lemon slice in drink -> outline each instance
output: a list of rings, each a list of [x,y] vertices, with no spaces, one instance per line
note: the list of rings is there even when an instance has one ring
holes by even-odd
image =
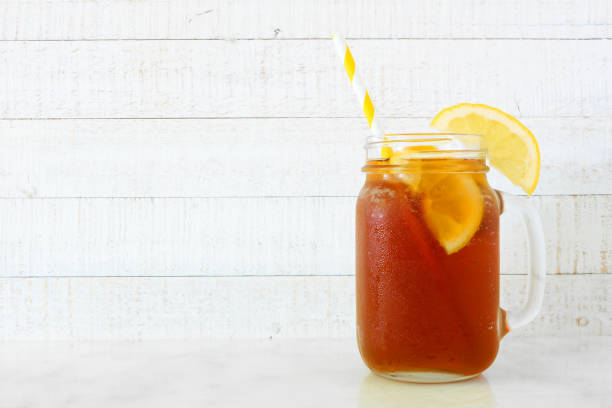
[[[401,165],[409,161],[416,170],[397,174],[399,179],[408,185],[413,193],[421,197],[422,206],[424,219],[429,229],[448,255],[454,253],[466,246],[479,228],[483,216],[484,208],[483,198],[480,189],[473,176],[469,174],[437,172],[425,172],[417,171],[422,160],[415,155],[422,151],[434,151],[438,149],[434,146],[426,145],[418,145],[410,146],[398,151],[394,151],[389,147],[383,147],[380,155],[392,165]]]
[[[419,171],[417,171],[420,163],[418,159],[414,159],[417,152],[438,150],[435,146],[429,145],[415,145],[413,146],[406,146],[401,150],[395,151],[389,146],[385,146],[381,148],[381,156],[384,160],[388,160],[388,163],[392,165],[402,165],[407,164],[410,160],[413,170],[409,172],[401,172],[398,174],[398,178],[409,186],[413,193],[417,193],[419,189],[419,184],[421,179],[421,175]]]
[[[448,254],[454,253],[466,246],[479,228],[482,220],[484,209],[484,201],[478,185],[471,175],[458,173],[424,174],[421,183],[422,203],[424,218],[429,229]]]
[[[381,156],[384,160],[388,160],[388,163],[392,165],[401,165],[406,164],[406,160],[410,160],[418,146],[410,146],[398,151],[394,151],[390,146],[386,146],[381,149]],[[420,174],[415,171],[410,172],[401,172],[397,174],[398,178],[409,186],[413,192],[417,191],[420,178]]]
[[[483,136],[484,144],[488,151],[488,155],[491,165],[500,171],[513,183],[519,186],[528,194],[532,194],[538,182],[540,166],[540,157],[538,145],[534,136],[520,121],[508,114],[498,109],[482,104],[461,103],[443,110],[437,114],[431,122],[431,126],[442,131],[478,134]]]

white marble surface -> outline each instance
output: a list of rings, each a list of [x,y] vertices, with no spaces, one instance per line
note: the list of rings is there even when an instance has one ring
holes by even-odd
[[[471,381],[444,385],[421,385],[397,383],[373,376],[361,362],[354,339],[211,340],[176,342],[87,342],[77,343],[55,342],[3,342],[0,348],[0,407],[214,407],[432,407],[612,407],[612,381],[609,376],[612,365],[612,337],[570,338],[522,338],[510,336],[503,341],[497,361],[485,374]]]

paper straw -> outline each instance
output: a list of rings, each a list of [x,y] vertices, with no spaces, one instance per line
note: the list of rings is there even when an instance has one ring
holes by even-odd
[[[384,133],[376,120],[375,109],[371,99],[357,71],[355,62],[345,39],[341,35],[334,34],[332,36],[337,54],[343,64],[344,68],[351,83],[355,94],[366,118],[373,136],[378,139],[384,140]]]

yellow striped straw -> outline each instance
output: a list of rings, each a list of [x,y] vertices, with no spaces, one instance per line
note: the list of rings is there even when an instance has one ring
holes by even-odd
[[[375,138],[384,140],[384,133],[380,127],[376,118],[374,105],[357,71],[355,62],[345,39],[341,35],[334,34],[332,36],[337,54],[342,62],[348,77],[352,85],[355,94],[366,118],[371,131]]]

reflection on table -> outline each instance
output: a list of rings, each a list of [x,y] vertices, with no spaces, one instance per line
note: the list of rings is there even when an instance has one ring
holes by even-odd
[[[489,384],[482,375],[473,379],[460,382],[441,384],[420,384],[406,383],[385,379],[370,373],[362,382],[359,394],[359,408],[425,407],[471,407],[494,407],[494,399]]]

